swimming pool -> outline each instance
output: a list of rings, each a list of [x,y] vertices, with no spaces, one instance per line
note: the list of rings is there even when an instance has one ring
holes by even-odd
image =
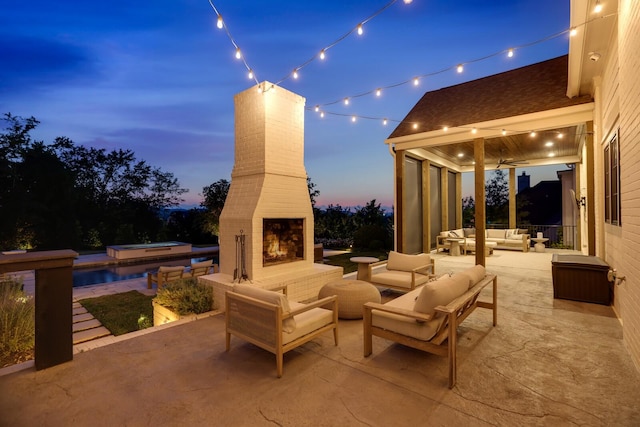
[[[120,245],[108,246],[107,249],[107,255],[116,259],[128,259],[150,257],[156,257],[159,255],[168,255],[190,253],[192,250],[192,245],[187,243],[172,241],[167,242],[160,242],[141,244]]]
[[[157,261],[153,262],[107,266],[73,269],[73,287],[79,287],[105,283],[109,283],[124,280],[146,277],[147,273],[156,271],[159,266],[188,266],[193,262],[197,262],[212,259],[214,263],[218,263],[217,257],[210,257],[189,258],[159,262]]]

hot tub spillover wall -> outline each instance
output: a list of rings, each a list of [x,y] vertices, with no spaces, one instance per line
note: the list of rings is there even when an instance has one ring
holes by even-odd
[[[272,83],[264,82],[262,86],[271,89],[261,92],[253,87],[235,96],[235,159],[230,188],[220,219],[220,273],[204,277],[203,282],[218,283],[214,288],[215,305],[222,309],[224,290],[232,288],[234,274],[241,266],[237,263],[236,236],[245,235],[246,274],[251,282],[263,288],[272,288],[285,283],[289,284],[289,298],[300,300],[316,298],[319,288],[329,281],[342,278],[342,268],[314,264],[314,223],[304,164],[304,98],[279,87],[272,89]],[[279,219],[295,221],[301,235],[295,257],[289,257],[282,262],[264,262],[268,257],[264,251],[274,242],[266,242],[274,233],[265,232],[264,225]]]
[[[107,247],[107,255],[113,258],[118,259],[151,258],[169,255],[191,253],[192,249],[192,245],[189,243],[177,242],[173,241],[171,242],[164,242],[145,244],[117,245]]]

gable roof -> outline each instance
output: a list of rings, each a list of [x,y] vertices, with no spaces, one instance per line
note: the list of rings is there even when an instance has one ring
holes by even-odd
[[[572,98],[566,96],[568,77],[568,54],[560,57],[453,86],[426,93],[391,134],[389,138],[398,137],[441,129],[445,126],[451,127],[462,126],[470,124],[587,103],[593,101],[589,95]],[[413,123],[418,123],[418,129],[413,129]]]

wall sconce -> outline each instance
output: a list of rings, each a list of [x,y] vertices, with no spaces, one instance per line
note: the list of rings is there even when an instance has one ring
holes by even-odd
[[[572,189],[570,189],[571,194],[575,201],[578,208],[582,207],[586,207],[586,197],[584,196],[578,198],[576,195],[574,190]]]

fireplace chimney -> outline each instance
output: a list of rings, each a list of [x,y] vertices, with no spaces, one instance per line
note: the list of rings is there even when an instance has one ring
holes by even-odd
[[[221,273],[233,276],[235,270],[240,268],[236,260],[236,236],[243,232],[246,237],[246,272],[249,280],[263,280],[288,273],[305,272],[313,269],[313,213],[307,186],[307,176],[304,164],[304,98],[265,81],[261,86],[268,89],[261,92],[254,87],[235,95],[235,159],[229,192],[220,219],[220,261]],[[297,244],[296,256],[284,257],[292,262],[265,263],[265,233],[264,224],[282,218],[287,227],[296,229],[301,234],[294,239]],[[278,227],[271,227],[267,232],[271,240]]]

